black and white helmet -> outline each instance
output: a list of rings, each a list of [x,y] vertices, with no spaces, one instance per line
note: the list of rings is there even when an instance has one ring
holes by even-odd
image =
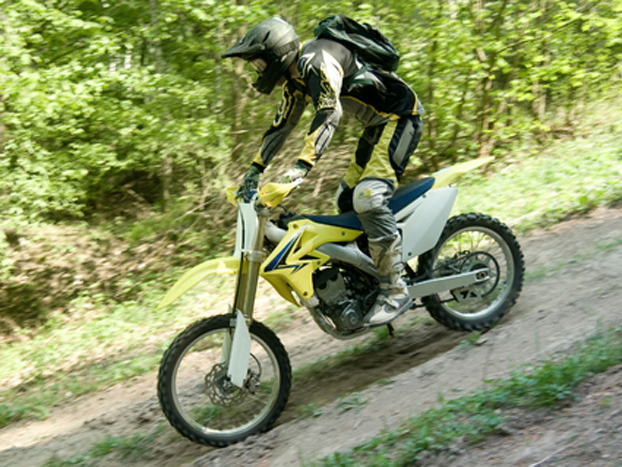
[[[236,44],[224,53],[223,58],[232,57],[239,57],[250,62],[260,76],[253,85],[257,91],[268,95],[296,58],[299,50],[299,39],[293,27],[285,21],[275,17],[261,22],[255,26]]]

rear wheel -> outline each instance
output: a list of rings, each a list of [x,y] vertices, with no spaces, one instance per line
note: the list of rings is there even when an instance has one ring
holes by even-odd
[[[477,284],[421,298],[431,316],[444,325],[452,329],[467,331],[486,329],[498,322],[516,302],[522,288],[524,272],[524,259],[518,242],[509,228],[498,220],[482,214],[471,213],[457,216],[449,219],[437,244],[434,248],[420,257],[418,275],[430,278],[444,277],[479,270],[487,271],[488,279]]]
[[[261,323],[253,322],[249,330],[252,340],[250,361],[247,376],[241,388],[232,384],[227,374],[227,356],[233,336],[235,320],[228,314],[205,319],[192,324],[175,339],[163,356],[158,377],[158,395],[163,412],[173,427],[190,440],[204,445],[225,446],[239,441],[251,435],[268,429],[276,420],[286,405],[291,386],[291,367],[286,351],[275,334]]]

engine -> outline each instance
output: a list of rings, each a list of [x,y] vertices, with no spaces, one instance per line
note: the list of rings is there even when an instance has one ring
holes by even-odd
[[[314,276],[314,285],[316,294],[320,301],[320,309],[323,314],[328,317],[339,332],[349,332],[359,329],[363,323],[363,318],[373,303],[377,294],[376,286],[372,284],[370,279],[356,271],[350,271],[336,267],[331,267],[317,272]]]

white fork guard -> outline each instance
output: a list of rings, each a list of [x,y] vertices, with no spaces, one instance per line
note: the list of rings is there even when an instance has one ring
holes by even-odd
[[[237,311],[236,320],[236,324],[231,348],[227,375],[235,386],[242,388],[247,375],[250,357],[251,343],[251,337],[244,317],[240,311]]]

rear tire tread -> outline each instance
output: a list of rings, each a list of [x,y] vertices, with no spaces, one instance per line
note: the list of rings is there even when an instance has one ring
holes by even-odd
[[[455,216],[449,219],[436,246],[421,256],[418,273],[426,277],[430,277],[432,272],[435,260],[437,256],[439,247],[444,244],[445,240],[458,231],[470,227],[485,227],[497,233],[507,244],[512,254],[514,262],[514,277],[510,292],[504,301],[499,306],[497,310],[478,321],[471,321],[461,320],[444,309],[438,295],[422,297],[422,302],[432,317],[441,324],[451,329],[470,332],[484,330],[490,328],[506,315],[518,299],[522,289],[525,266],[523,253],[519,244],[511,229],[497,219],[480,213],[469,213]]]

